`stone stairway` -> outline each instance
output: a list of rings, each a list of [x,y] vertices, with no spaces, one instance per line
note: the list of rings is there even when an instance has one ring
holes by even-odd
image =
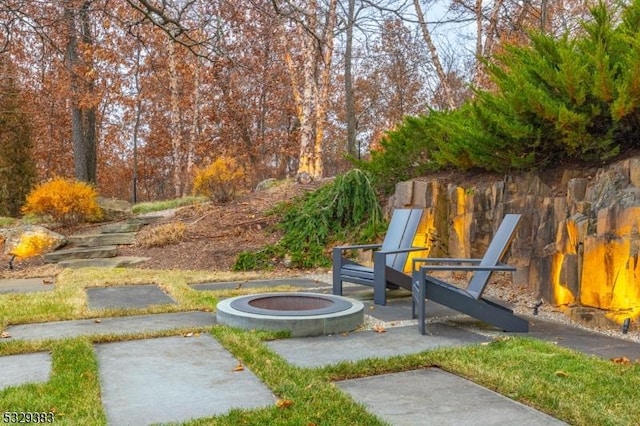
[[[142,226],[155,222],[162,216],[150,216],[146,215],[128,219],[124,221],[102,225],[97,232],[89,234],[81,234],[69,236],[67,245],[63,248],[44,255],[45,263],[55,263],[63,267],[69,268],[92,267],[124,267],[134,265],[148,260],[148,258],[127,256],[119,256],[117,248],[121,245],[131,245],[135,243],[136,235]]]

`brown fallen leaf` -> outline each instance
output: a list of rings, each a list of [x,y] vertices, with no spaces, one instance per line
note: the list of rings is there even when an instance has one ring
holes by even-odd
[[[611,361],[615,364],[617,364],[626,365],[631,363],[630,359],[627,359],[629,358],[622,356],[624,357],[620,357],[612,358]]]
[[[568,373],[561,370],[559,370],[555,372],[555,374],[557,377],[561,377],[565,378],[570,376],[569,375]]]
[[[7,339],[5,338],[9,338],[12,336],[7,332],[1,332],[0,334],[0,338]]]
[[[232,370],[235,372],[243,371],[244,369],[244,367],[241,361],[238,361],[238,363],[234,369]]]
[[[386,329],[381,325],[375,325],[373,328],[374,331],[378,333],[385,333],[386,331]]]
[[[276,405],[277,407],[282,409],[291,407],[293,405],[293,401],[289,399],[278,399],[276,403]]]

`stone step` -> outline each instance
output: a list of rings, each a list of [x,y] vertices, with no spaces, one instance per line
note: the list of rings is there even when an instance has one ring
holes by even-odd
[[[55,263],[68,260],[77,259],[87,259],[104,258],[115,257],[117,254],[117,246],[113,245],[108,246],[96,247],[82,247],[60,250],[45,254],[43,259],[47,263]]]
[[[104,258],[80,259],[76,259],[64,260],[57,263],[62,267],[73,269],[75,268],[92,267],[113,268],[133,266],[151,259],[147,257],[123,256],[114,256],[116,257]]]
[[[135,243],[136,233],[134,232],[128,232],[124,233],[111,233],[97,234],[73,235],[68,237],[68,242],[74,246],[79,247],[95,247],[117,245],[130,245]]]
[[[101,233],[126,233],[135,232],[139,231],[143,224],[138,222],[117,222],[119,223],[114,223],[103,225],[99,228]]]
[[[131,223],[145,225],[155,223],[166,218],[165,216],[159,215],[146,214],[144,215],[140,215],[126,220],[126,223]]]

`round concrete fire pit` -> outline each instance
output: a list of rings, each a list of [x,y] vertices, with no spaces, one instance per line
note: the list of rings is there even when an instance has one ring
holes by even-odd
[[[364,319],[364,305],[359,301],[340,296],[311,293],[285,292],[287,293],[269,293],[241,296],[223,300],[217,304],[217,321],[222,324],[245,329],[282,330],[289,330],[294,337],[328,335],[352,331],[362,324]]]

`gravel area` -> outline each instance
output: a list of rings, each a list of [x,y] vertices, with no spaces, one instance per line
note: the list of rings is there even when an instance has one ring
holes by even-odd
[[[530,291],[524,288],[513,285],[505,275],[494,279],[487,287],[485,293],[488,297],[498,299],[508,303],[516,314],[532,317],[535,307],[541,300]],[[555,307],[543,300],[537,311],[537,317],[546,320],[564,324],[618,338],[640,343],[640,325],[637,321],[632,323],[627,333],[622,333],[622,326],[600,327],[581,323],[574,321],[564,314],[559,307]],[[416,324],[416,320],[396,321],[392,323],[384,323],[365,314],[365,322],[362,329],[373,329],[377,327],[389,328]],[[331,273],[315,273],[304,276],[307,278],[331,285],[332,281]],[[460,279],[448,281],[462,286],[467,282]],[[442,321],[443,317],[437,320]]]

